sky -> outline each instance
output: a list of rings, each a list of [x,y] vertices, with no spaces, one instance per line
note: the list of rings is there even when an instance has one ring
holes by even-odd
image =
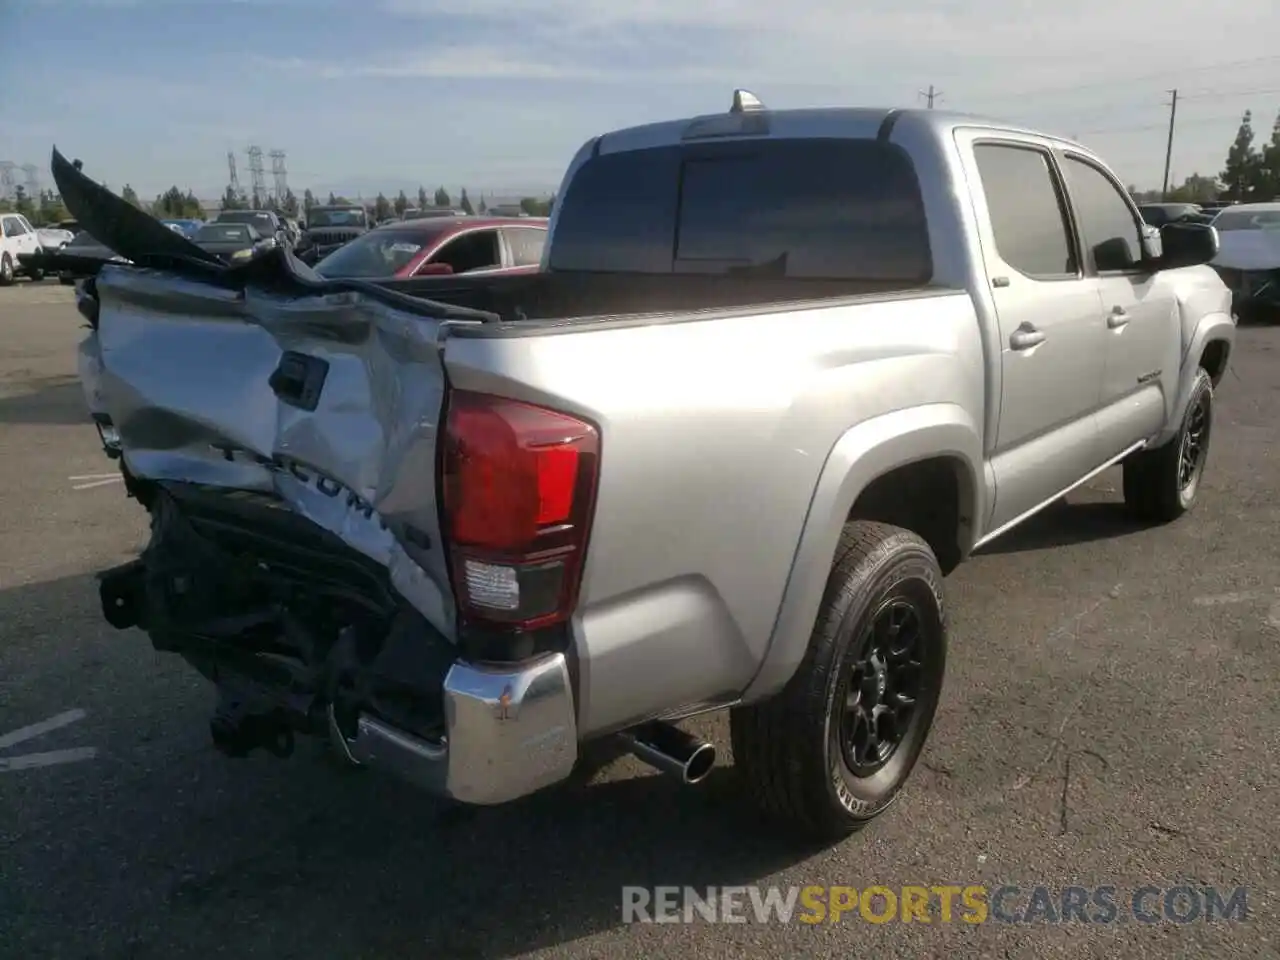
[[[1219,172],[1243,111],[1252,108],[1260,141],[1267,139],[1280,105],[1280,4],[1263,0],[1075,0],[1071,4],[1009,0],[269,0],[0,0],[0,160],[37,164],[45,186],[51,146],[84,161],[86,173],[118,190],[127,181],[146,199],[173,185],[213,198],[228,184],[227,151],[235,152],[242,186],[249,186],[248,146],[285,150],[289,186],[359,191],[468,186],[471,193],[552,191],[577,148],[594,135],[634,124],[726,110],[735,86],[750,89],[769,106],[923,106],[923,92],[933,83],[938,107],[1005,118],[1079,139],[1095,149],[1130,183],[1157,188],[1163,176],[1171,88],[1179,89],[1172,178]]]

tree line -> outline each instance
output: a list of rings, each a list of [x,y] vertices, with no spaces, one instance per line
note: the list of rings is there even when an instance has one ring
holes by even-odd
[[[160,219],[206,219],[209,215],[192,190],[183,191],[175,185],[157,196],[154,201],[144,202],[130,184],[125,184],[120,192],[121,198]],[[0,199],[0,212],[19,212],[36,226],[50,226],[72,218],[56,191],[44,190],[36,197],[28,196],[24,187],[18,185],[12,200]],[[220,210],[269,209],[285,216],[305,218],[308,210],[321,204],[310,189],[305,190],[300,201],[290,189],[281,201],[272,196],[253,197],[228,187],[223,196]],[[375,222],[404,214],[413,204],[402,190],[393,200],[380,193],[374,201],[362,204]],[[418,209],[441,208],[454,209],[453,198],[442,185],[429,197],[426,189],[420,186],[416,196]],[[518,203],[522,211],[531,216],[549,216],[555,196],[549,199],[525,197]],[[468,214],[485,214],[489,208],[483,196],[475,206],[464,187],[458,197],[457,208]],[[330,192],[325,205],[356,206],[360,204]]]
[[[131,185],[126,184],[119,195],[126,201],[162,219],[205,219],[205,212],[200,202],[189,188],[185,193],[175,186],[158,195],[152,203],[143,202]],[[22,214],[32,223],[38,226],[50,226],[72,218],[56,191],[42,190],[38,197],[29,197],[24,187],[18,185],[12,200],[0,200],[0,212],[13,212]]]
[[[331,192],[324,202],[319,201],[310,189],[305,189],[300,202],[290,189],[281,202],[272,197],[253,197],[228,185],[222,198],[221,209],[270,209],[287,216],[306,218],[310,209],[316,206],[363,206],[372,220],[378,222],[394,217],[402,217],[415,204],[402,189],[394,199],[379,193],[372,203],[354,201]],[[416,196],[416,209],[455,209],[453,198],[445,187],[440,186],[429,196],[425,187],[419,186]],[[520,209],[531,216],[549,216],[554,200],[554,196],[547,200],[531,197],[521,198]],[[462,188],[455,207],[469,215],[484,214],[489,210],[486,201],[482,196],[477,204],[473,204],[466,188]]]
[[[1234,140],[1228,150],[1223,170],[1215,176],[1205,176],[1195,172],[1165,194],[1158,190],[1139,191],[1132,186],[1129,191],[1140,201],[1147,202],[1165,200],[1171,202],[1201,203],[1217,201],[1248,202],[1261,202],[1280,199],[1280,113],[1275,117],[1268,141],[1259,145],[1253,126],[1253,111],[1245,111]]]

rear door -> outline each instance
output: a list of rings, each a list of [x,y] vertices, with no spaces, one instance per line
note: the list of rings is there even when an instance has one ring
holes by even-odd
[[[1097,277],[1102,300],[1105,358],[1098,426],[1102,458],[1108,458],[1160,431],[1165,419],[1165,393],[1176,391],[1181,347],[1180,318],[1170,276],[1142,266],[1141,221],[1125,190],[1105,169],[1088,157],[1068,152],[1061,155],[1061,163],[1083,245],[1085,269]]]
[[[1095,415],[1099,402],[1105,345],[1097,278],[1086,275],[1068,212],[1065,191],[1048,145],[1031,138],[962,131],[958,136],[961,154],[968,167],[984,263],[1001,335],[1001,389],[999,421],[992,459],[997,491],[990,529],[997,529],[1050,500],[1092,470],[1100,462]]]

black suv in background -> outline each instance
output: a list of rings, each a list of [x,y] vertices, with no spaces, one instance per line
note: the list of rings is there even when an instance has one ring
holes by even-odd
[[[273,239],[282,246],[292,246],[290,235],[282,218],[271,210],[224,210],[218,214],[213,223],[232,223],[245,224],[252,227],[262,239]]]
[[[314,206],[307,212],[305,228],[296,253],[306,264],[313,264],[345,244],[367,232],[370,228],[368,212],[360,205],[331,206]]]

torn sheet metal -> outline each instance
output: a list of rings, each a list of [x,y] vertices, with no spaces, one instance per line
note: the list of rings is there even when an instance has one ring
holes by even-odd
[[[239,291],[166,272],[107,266],[97,277],[98,327],[81,345],[80,370],[91,411],[109,415],[120,435],[125,463],[134,477],[276,493],[295,510],[386,567],[397,590],[444,634],[453,636],[452,601],[438,527],[435,448],[445,386],[439,335],[444,322],[405,312],[357,291],[300,297],[274,295],[252,287]],[[273,376],[288,350],[328,366],[313,409],[272,385]]]

